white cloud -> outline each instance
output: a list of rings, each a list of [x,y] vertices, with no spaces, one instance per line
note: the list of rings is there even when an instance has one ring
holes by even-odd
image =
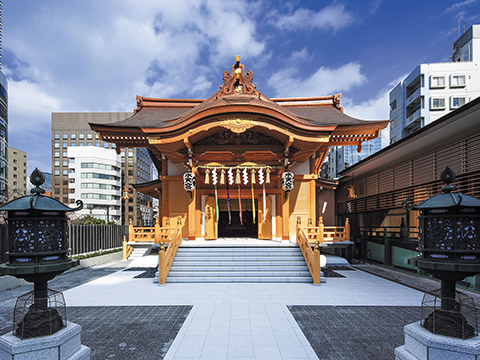
[[[465,1],[457,3],[454,4],[445,10],[445,14],[447,12],[453,11],[457,11],[462,7],[468,5],[469,5],[476,2],[476,0],[465,0]]]
[[[297,78],[293,77],[298,73],[298,68],[291,68],[280,71],[272,75],[269,81],[269,86],[276,90],[275,96],[288,97],[322,96],[350,90],[353,87],[366,83],[367,79],[361,72],[361,66],[356,63],[349,63],[334,69],[321,67],[313,74],[307,78]]]
[[[335,32],[340,29],[348,26],[355,20],[352,14],[345,10],[345,6],[341,4],[335,4],[328,6],[317,12],[303,8],[296,9],[292,14],[286,15],[275,14],[272,23],[277,27],[286,30],[320,29],[323,30],[331,29]]]

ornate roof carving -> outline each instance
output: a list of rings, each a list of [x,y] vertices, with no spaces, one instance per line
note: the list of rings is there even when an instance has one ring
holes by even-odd
[[[259,95],[259,93],[256,89],[256,85],[253,82],[253,72],[249,69],[245,74],[245,68],[243,64],[240,64],[240,56],[236,56],[236,63],[232,65],[231,73],[227,69],[223,75],[223,85],[220,85],[220,89],[222,94],[227,95],[239,95],[243,94],[250,95]]]

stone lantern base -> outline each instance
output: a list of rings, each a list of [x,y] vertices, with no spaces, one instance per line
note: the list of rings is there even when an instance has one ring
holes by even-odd
[[[90,348],[81,344],[81,326],[69,321],[66,327],[51,335],[22,340],[15,336],[10,332],[0,337],[0,359],[13,359],[38,359],[61,360],[90,360]]]
[[[421,326],[420,321],[405,326],[404,330],[405,336],[405,345],[399,347],[395,349],[395,360],[451,360],[460,359],[465,360],[469,359],[474,360],[480,358],[480,336],[476,336],[472,338],[464,340],[446,336],[438,335],[432,333]]]

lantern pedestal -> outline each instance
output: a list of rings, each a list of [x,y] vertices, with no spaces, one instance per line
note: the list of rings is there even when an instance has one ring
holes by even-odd
[[[405,326],[404,330],[405,336],[405,345],[399,347],[395,349],[395,360],[421,360],[434,359],[439,360],[472,359],[477,359],[480,355],[480,335],[472,338],[464,340],[440,335],[435,335],[421,326],[419,321]]]
[[[66,327],[52,335],[22,340],[15,336],[10,332],[0,337],[0,359],[41,359],[64,360],[85,360],[90,359],[90,348],[81,344],[81,326],[69,321]]]

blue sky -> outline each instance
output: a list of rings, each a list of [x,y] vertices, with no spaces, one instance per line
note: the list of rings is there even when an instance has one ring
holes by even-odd
[[[389,119],[388,92],[420,63],[450,61],[452,44],[458,38],[457,19],[459,13],[467,28],[480,22],[480,0],[447,1],[443,0],[395,0],[293,1],[271,0],[248,1],[202,0],[151,1],[99,0],[3,0],[3,71],[9,82],[9,145],[27,152],[29,173],[36,166],[43,171],[51,171],[51,112],[90,112],[131,111],[136,107],[135,95],[171,98],[205,98],[214,93],[222,82],[222,74],[235,62],[235,55],[241,55],[241,61],[253,74],[257,89],[269,97],[323,96],[341,92],[345,114],[368,120]]]

